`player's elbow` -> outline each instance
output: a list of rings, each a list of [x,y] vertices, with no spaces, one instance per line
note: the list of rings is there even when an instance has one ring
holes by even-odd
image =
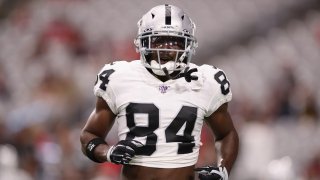
[[[80,138],[79,139],[81,143],[82,145],[86,137],[85,133],[86,135],[86,133],[84,129],[82,129],[80,133]]]
[[[85,129],[82,129],[80,133],[80,137],[79,138],[81,145],[81,149],[83,153],[83,154],[87,154],[85,152],[85,148],[87,144],[88,140],[88,134]]]
[[[233,127],[233,129],[224,134],[221,134],[217,135],[216,133],[215,140],[218,141],[231,141],[237,144],[239,143],[239,137],[237,132]]]
[[[84,147],[85,145],[84,138],[85,140],[84,135],[83,129],[80,134],[80,138],[79,138],[81,146],[81,149],[84,154],[85,154]]]

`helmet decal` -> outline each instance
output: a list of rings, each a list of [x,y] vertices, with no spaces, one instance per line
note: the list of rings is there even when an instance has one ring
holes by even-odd
[[[165,4],[165,24],[167,25],[171,25],[171,6],[170,6],[167,4]]]

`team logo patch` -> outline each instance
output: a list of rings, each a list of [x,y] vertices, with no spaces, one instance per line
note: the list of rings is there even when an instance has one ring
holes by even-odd
[[[166,93],[167,91],[170,87],[171,86],[165,85],[160,85],[159,87],[159,91],[162,93]]]

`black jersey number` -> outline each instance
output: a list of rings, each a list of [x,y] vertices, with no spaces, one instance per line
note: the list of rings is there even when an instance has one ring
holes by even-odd
[[[194,136],[191,135],[194,128],[195,123],[197,116],[197,108],[193,107],[185,106],[183,106],[176,117],[175,118],[167,128],[165,131],[166,141],[169,142],[179,142],[178,147],[178,154],[182,154],[191,153],[193,148],[195,145],[194,140]],[[184,124],[186,124],[185,129],[183,133],[183,135],[178,135],[178,133],[181,128]]]
[[[97,84],[98,80],[98,79],[102,81],[99,87],[101,89],[105,91],[106,91],[107,85],[109,82],[109,76],[116,71],[113,69],[107,69],[109,70],[105,70],[98,75],[97,74],[97,78],[95,84]]]
[[[126,107],[126,114],[127,124],[130,130],[126,138],[128,140],[134,139],[136,137],[142,137],[146,136],[146,144],[142,147],[138,149],[137,154],[140,155],[146,155],[151,156],[156,150],[156,145],[158,137],[154,132],[159,126],[159,109],[153,104],[131,103]],[[177,153],[182,154],[191,153],[195,145],[194,141],[194,137],[192,134],[197,116],[197,108],[195,107],[183,106],[177,115],[170,124],[165,131],[166,142],[178,142],[178,149]],[[148,126],[136,126],[134,118],[135,114],[139,113],[143,113],[148,114]],[[183,127],[185,123],[185,128],[182,135],[178,135],[179,130]]]
[[[143,104],[131,103],[127,106],[126,111],[126,113],[127,125],[130,130],[125,139],[130,140],[136,137],[142,137],[147,136],[146,143],[146,145],[142,147],[137,150],[137,155],[151,155],[156,149],[157,136],[154,132],[159,126],[159,109],[153,104]],[[144,113],[148,114],[148,126],[142,127],[136,126],[134,119],[135,114],[139,114],[137,113]]]
[[[223,71],[219,71],[214,75],[214,79],[220,84],[221,93],[224,95],[227,95],[230,91],[230,85],[229,81],[228,81],[226,76]]]

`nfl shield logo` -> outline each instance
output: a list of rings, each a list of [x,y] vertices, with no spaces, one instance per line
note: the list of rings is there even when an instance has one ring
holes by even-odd
[[[166,93],[170,86],[164,85],[165,84],[159,86],[159,91],[162,93]]]

